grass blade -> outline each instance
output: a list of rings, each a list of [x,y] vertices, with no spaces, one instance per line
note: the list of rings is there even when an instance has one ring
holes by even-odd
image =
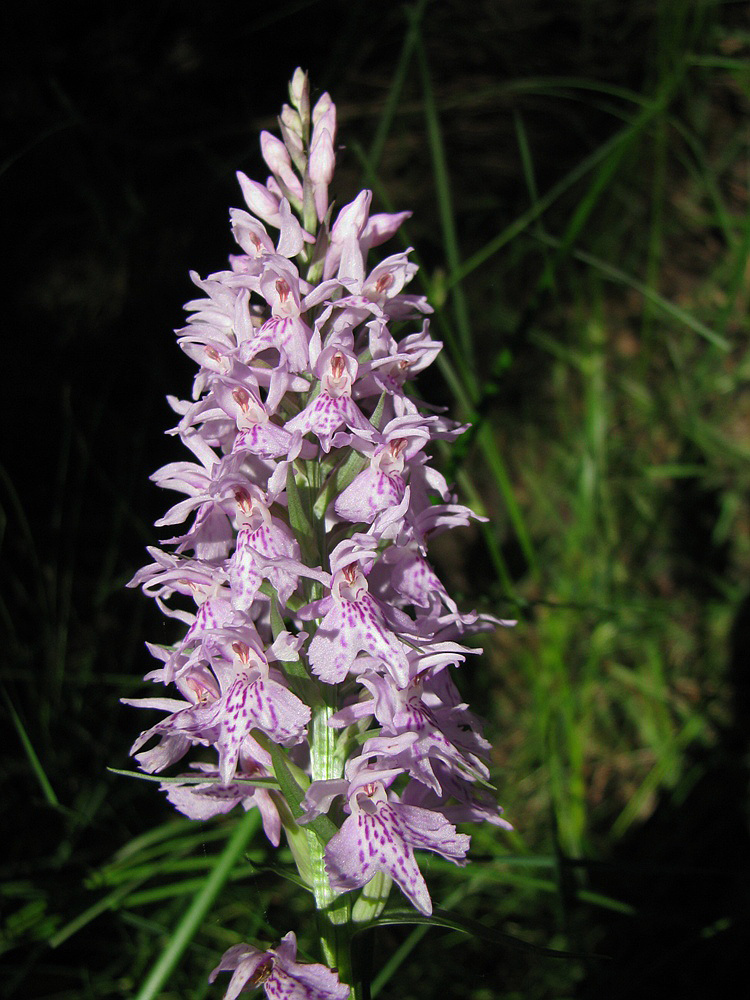
[[[35,750],[26,730],[11,701],[6,691],[3,689],[3,697],[10,715],[30,764],[32,770],[38,781],[45,799],[47,803],[55,808],[60,808],[60,803],[42,765],[41,761]]]
[[[260,825],[260,814],[256,809],[246,813],[239,821],[225,849],[219,857],[213,870],[202,886],[173,932],[168,944],[136,995],[135,1000],[155,1000],[200,928],[205,917],[229,878],[236,863],[241,856],[248,842]]]

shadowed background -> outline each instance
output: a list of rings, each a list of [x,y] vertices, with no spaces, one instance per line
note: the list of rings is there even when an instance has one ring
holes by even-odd
[[[459,603],[520,619],[516,629],[486,640],[483,660],[458,678],[467,699],[488,719],[498,793],[517,834],[473,831],[474,864],[464,871],[424,858],[433,896],[470,918],[530,944],[576,953],[562,960],[441,930],[384,929],[374,939],[374,996],[489,998],[662,996],[729,984],[748,933],[747,804],[750,355],[747,347],[749,8],[741,2],[479,2],[407,5],[303,2],[279,5],[163,3],[5,11],[0,191],[6,284],[0,526],[2,533],[2,706],[6,742],[1,946],[8,998],[219,996],[204,980],[223,948],[250,936],[266,940],[307,919],[308,903],[292,885],[260,869],[275,858],[257,838],[196,933],[152,993],[139,992],[236,824],[181,824],[153,786],[108,775],[106,766],[128,767],[127,748],[145,722],[117,698],[137,695],[150,661],[142,643],[174,638],[156,607],[124,586],[159,536],[152,524],[171,501],[147,482],[154,468],[182,458],[164,396],[189,394],[193,370],[172,335],[194,290],[187,273],[220,270],[232,249],[227,208],[241,204],[235,169],[264,179],[257,131],[272,129],[294,67],[308,69],[315,95],[329,89],[339,111],[337,199],[341,205],[367,183],[380,209],[413,209],[405,237],[416,250],[446,356],[419,384],[422,394],[476,427],[441,463],[462,496],[490,516],[490,527],[445,537],[432,554]]]

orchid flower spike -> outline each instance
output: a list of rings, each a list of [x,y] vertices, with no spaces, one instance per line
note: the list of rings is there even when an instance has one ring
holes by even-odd
[[[145,679],[176,692],[126,701],[164,714],[136,737],[131,750],[140,769],[157,776],[187,759],[186,767],[161,785],[170,803],[188,817],[204,821],[236,809],[257,810],[266,838],[276,847],[285,831],[304,885],[336,934],[321,934],[324,965],[298,962],[293,932],[268,950],[241,943],[229,949],[209,978],[231,971],[226,1000],[261,986],[271,1000],[346,1000],[354,983],[344,933],[351,903],[359,920],[378,915],[393,883],[423,916],[432,913],[432,899],[420,865],[421,852],[429,851],[459,866],[466,863],[471,838],[454,824],[476,820],[508,827],[489,787],[490,747],[479,720],[459,696],[451,675],[479,652],[469,636],[510,623],[457,608],[430,561],[430,538],[473,518],[432,463],[434,441],[453,441],[465,428],[423,407],[409,385],[442,349],[430,334],[425,297],[405,291],[418,274],[406,251],[371,262],[370,253],[394,235],[410,213],[372,213],[372,192],[365,190],[338,209],[330,196],[336,164],[337,111],[328,93],[312,104],[308,74],[296,70],[279,121],[280,137],[264,130],[259,141],[270,175],[262,182],[237,173],[244,206],[229,213],[237,248],[226,268],[205,278],[192,275],[201,297],[191,300],[177,343],[198,366],[190,400],[169,399],[178,421],[173,433],[191,454],[154,472],[153,482],[179,496],[158,524],[168,535],[132,580],[183,632],[171,645],[149,645],[158,665]]]

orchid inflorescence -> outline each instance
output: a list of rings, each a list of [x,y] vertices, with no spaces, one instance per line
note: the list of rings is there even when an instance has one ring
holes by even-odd
[[[145,679],[178,688],[181,698],[126,699],[129,704],[170,713],[138,737],[132,749],[142,770],[157,775],[196,747],[213,748],[217,757],[193,761],[187,774],[162,785],[171,803],[188,817],[204,820],[235,808],[258,809],[267,839],[277,847],[284,829],[301,876],[329,930],[321,932],[324,965],[297,964],[294,933],[266,952],[245,944],[230,948],[215,971],[233,971],[227,998],[263,984],[269,997],[345,998],[353,977],[345,952],[347,929],[382,912],[393,880],[420,914],[430,915],[433,904],[413,851],[429,850],[461,866],[470,838],[456,830],[456,822],[488,822],[508,827],[488,785],[489,746],[448,671],[478,651],[460,640],[502,623],[488,615],[460,613],[427,559],[427,540],[476,516],[456,503],[443,476],[430,465],[427,449],[434,440],[453,441],[464,429],[418,401],[407,384],[435,359],[442,345],[430,337],[427,299],[402,291],[418,271],[406,252],[392,254],[368,271],[368,252],[393,236],[410,212],[370,214],[371,192],[366,190],[337,211],[328,202],[335,161],[336,109],[327,93],[310,109],[308,79],[298,68],[279,120],[282,139],[261,132],[262,155],[272,174],[264,185],[237,174],[248,210],[232,209],[231,226],[242,253],[230,257],[230,269],[193,280],[204,296],[188,303],[189,324],[177,333],[180,346],[199,365],[191,402],[168,398],[179,419],[175,430],[194,458],[167,465],[152,476],[158,485],[186,495],[156,524],[172,527],[193,518],[186,531],[149,550],[153,560],[132,579],[170,616],[186,625],[185,637],[170,647],[149,645],[160,666]],[[184,595],[196,604],[191,613],[168,605],[173,595]],[[348,891],[364,888],[356,902]]]

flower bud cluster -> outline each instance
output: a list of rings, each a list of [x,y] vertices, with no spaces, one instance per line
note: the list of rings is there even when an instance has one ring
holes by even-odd
[[[303,823],[327,813],[338,828],[325,847],[325,868],[334,894],[364,886],[376,875],[394,880],[417,910],[429,915],[432,903],[413,851],[430,850],[458,864],[464,863],[470,838],[456,831],[456,822],[485,821],[507,826],[487,786],[489,746],[448,672],[478,650],[463,645],[464,636],[500,624],[486,616],[460,613],[427,559],[428,539],[475,516],[457,502],[427,453],[434,440],[452,441],[464,429],[417,402],[408,383],[435,359],[442,345],[430,337],[427,299],[404,291],[417,270],[407,251],[392,254],[370,269],[368,253],[392,237],[409,214],[371,213],[371,191],[336,210],[328,200],[335,160],[336,108],[325,93],[311,110],[306,75],[297,70],[280,118],[281,140],[263,131],[260,148],[271,175],[262,184],[238,174],[247,209],[231,209],[231,227],[239,249],[228,269],[194,281],[202,295],[185,306],[191,316],[177,341],[198,366],[191,401],[168,399],[179,419],[175,430],[193,458],[167,465],[151,478],[183,496],[157,524],[176,532],[132,580],[185,627],[184,637],[170,647],[149,646],[160,665],[146,679],[176,687],[180,697],[129,699],[134,706],[162,709],[168,715],[139,736],[132,749],[142,770],[158,774],[197,747],[204,749],[184,783],[164,784],[169,800],[188,817],[205,819],[236,807],[258,808],[268,840],[276,846],[291,814],[274,779],[274,747],[279,747],[305,787]],[[321,725],[334,749],[320,765]],[[252,969],[271,969],[263,954],[250,949]]]

